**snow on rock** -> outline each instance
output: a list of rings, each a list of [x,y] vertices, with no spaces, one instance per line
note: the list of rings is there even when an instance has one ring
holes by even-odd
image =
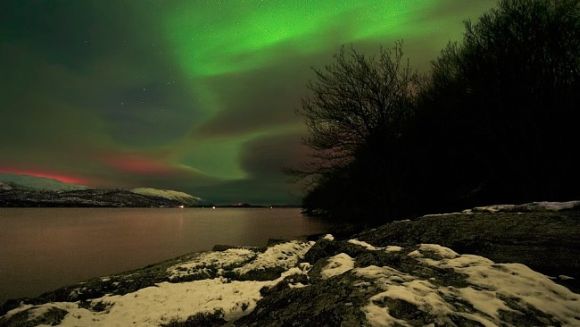
[[[321,239],[329,241],[334,241],[335,239],[333,235],[331,234],[327,234]]]
[[[348,243],[360,246],[370,251],[374,251],[383,250],[390,253],[399,252],[403,250],[403,248],[399,246],[390,245],[385,247],[377,247],[370,244],[366,242],[358,240],[359,239],[351,239],[347,241],[349,242]]]
[[[561,280],[574,280],[575,278],[570,276],[564,275],[560,275],[557,277]]]
[[[538,202],[532,203],[538,208],[544,209],[545,210],[556,211],[567,210],[576,208],[580,207],[580,201],[557,202],[547,202],[543,201],[545,202]]]
[[[323,279],[327,279],[335,276],[340,275],[354,268],[354,259],[347,254],[341,253],[336,255],[329,258],[327,263],[325,267],[321,271],[321,275]]]
[[[77,302],[53,302],[37,305],[23,304],[0,317],[0,324],[17,314],[26,311],[28,315],[26,321],[30,322],[52,309],[64,310],[65,315],[59,326],[157,326],[174,321],[185,321],[189,317],[196,314],[211,314],[216,312],[223,313],[223,318],[227,321],[235,320],[251,312],[261,297],[260,290],[265,287],[273,287],[289,276],[306,275],[312,266],[305,262],[297,264],[314,242],[292,241],[271,246],[262,253],[248,249],[239,248],[216,252],[208,252],[200,253],[189,260],[167,268],[168,280],[122,295],[108,295],[91,299],[88,305]],[[254,270],[265,270],[271,268],[278,268],[282,270],[278,277],[267,280],[234,280],[221,276],[225,270],[236,273],[227,277],[241,276]],[[218,277],[191,281],[187,281],[187,277],[207,270],[218,271]],[[299,282],[288,285],[294,288],[302,288],[308,286]],[[95,307],[104,308],[96,311]]]
[[[397,324],[407,325],[399,313],[390,313],[391,308],[401,308],[399,301],[416,308],[440,324],[452,324],[452,320],[463,319],[476,321],[485,326],[496,326],[506,322],[506,316],[523,316],[533,314],[541,325],[561,324],[565,326],[580,326],[580,296],[560,285],[555,283],[548,277],[521,264],[497,264],[486,258],[473,255],[460,255],[450,249],[434,244],[421,244],[417,250],[410,253],[410,257],[415,257],[420,263],[437,268],[450,269],[461,275],[466,276],[467,285],[463,287],[438,285],[427,279],[401,272],[393,268],[372,266],[354,269],[353,274],[373,281],[374,285],[380,287],[383,291],[372,296],[367,305],[363,309],[370,324],[374,326],[389,326]],[[469,304],[472,309],[465,310],[465,303]]]
[[[393,253],[395,252],[399,252],[403,250],[403,248],[399,246],[390,245],[385,248],[386,253],[387,252]]]
[[[459,254],[452,250],[446,247],[436,244],[420,244],[418,250],[421,254],[425,253],[429,253],[429,254],[438,256],[442,258],[455,258],[460,255]]]
[[[6,320],[19,313],[29,310],[34,310],[34,306],[30,304],[22,304],[16,308],[9,311],[4,315],[2,316],[0,316],[0,322],[2,322],[1,318],[2,319],[6,319]]]
[[[462,214],[471,213],[471,209],[468,209],[461,212],[449,212],[441,213],[427,214],[420,217],[422,218],[426,218],[441,217],[445,217],[449,216],[458,215]],[[406,220],[409,221],[411,220]]]
[[[261,271],[271,269],[279,269],[286,270],[294,266],[303,258],[306,252],[316,243],[312,241],[308,242],[292,241],[271,246],[262,253],[259,253],[254,260],[240,267],[233,270],[236,274],[243,275],[256,270]]]
[[[520,212],[543,211],[559,211],[580,208],[580,201],[554,202],[542,201],[540,202],[535,202],[520,204],[499,204],[475,207],[470,209],[466,209],[459,212],[440,213],[428,214],[422,216],[419,218],[447,217],[451,217],[455,215],[470,214],[481,212],[489,213],[508,212]]]
[[[516,211],[519,209],[524,209],[528,208],[524,205],[505,204],[501,204],[499,205],[480,206],[472,209],[471,210],[471,211],[480,212],[487,212],[494,213],[504,211]]]
[[[261,297],[260,288],[279,281],[260,282],[256,281],[233,281],[229,282],[219,279],[202,280],[182,283],[162,283],[120,296],[106,296],[92,300],[92,303],[103,302],[107,307],[106,311],[96,312],[79,306],[79,303],[65,302],[48,303],[35,307],[35,310],[47,310],[51,308],[65,309],[68,313],[60,323],[60,326],[157,326],[174,320],[183,321],[193,314],[204,312],[210,313],[220,310],[224,311],[224,320],[234,320],[250,312]]]
[[[420,253],[418,250],[414,250],[416,251],[413,251],[407,254],[408,256],[416,258],[421,257],[422,257],[421,251]]]
[[[194,203],[202,199],[198,198],[186,193],[172,190],[164,190],[152,188],[136,188],[131,190],[131,192],[142,195],[158,197],[178,201],[184,203]]]
[[[378,248],[366,242],[355,239],[352,239],[348,240],[348,244],[349,243],[363,247],[368,250],[375,251],[380,249],[382,248]]]
[[[363,277],[369,279],[381,279],[383,278],[390,279],[398,283],[410,281],[414,279],[409,275],[402,273],[396,269],[386,266],[381,267],[372,265],[365,267],[357,268],[353,270],[353,274],[359,277]]]
[[[453,312],[453,307],[444,300],[438,293],[438,288],[429,281],[424,279],[421,279],[393,268],[389,267],[368,266],[363,268],[357,268],[353,270],[353,274],[366,280],[372,281],[372,285],[382,291],[371,296],[367,305],[362,308],[369,323],[373,326],[385,326],[400,325],[407,326],[407,323],[400,314],[394,312],[397,305],[403,303],[412,308],[418,312],[424,312],[431,315],[444,317]],[[444,323],[443,317],[439,322]]]
[[[295,317],[307,317],[314,314],[319,315],[311,321],[324,321],[348,315],[353,319],[367,319],[359,325],[385,326],[580,326],[580,296],[522,264],[497,264],[486,258],[474,255],[461,255],[450,249],[436,244],[421,244],[413,248],[393,246],[384,248],[353,239],[349,241],[335,241],[321,260],[320,278],[308,278],[313,265],[319,267],[316,262],[299,262],[315,242],[291,241],[274,245],[261,252],[248,249],[231,249],[221,252],[206,252],[167,268],[167,280],[121,295],[105,295],[90,299],[87,303],[75,302],[51,302],[37,305],[23,304],[0,317],[0,323],[28,313],[26,323],[30,323],[55,310],[61,315],[60,326],[157,326],[174,322],[183,322],[193,315],[219,313],[228,323],[238,319],[273,319],[271,325],[284,324],[277,319],[287,317],[284,323],[297,322]],[[204,270],[223,271],[227,270],[228,274],[218,273],[218,277],[192,281],[183,278]],[[267,280],[246,278],[250,272],[276,270],[276,276]],[[362,303],[359,308],[364,315],[352,310],[352,303]],[[375,264],[369,264],[370,258],[378,258]],[[352,243],[363,248],[353,250]],[[388,262],[392,266],[380,266]]]
[[[485,206],[476,207],[472,209],[472,211],[479,212],[489,212],[491,213],[509,211],[509,212],[528,211],[539,211],[543,210],[550,211],[556,211],[567,210],[576,208],[580,207],[580,201],[556,202],[550,202],[544,201],[542,202],[536,202],[514,205],[516,204],[505,204]]]
[[[203,274],[210,275],[206,272],[210,269],[218,271],[218,275],[224,269],[236,267],[256,257],[257,256],[255,252],[251,250],[242,248],[234,248],[223,251],[217,251],[201,253],[192,259],[169,268],[167,270],[170,280],[180,280],[192,276]]]
[[[580,324],[580,296],[572,292],[563,286],[555,283],[546,276],[536,272],[524,265],[515,263],[505,264],[495,264],[491,261],[481,257],[464,255],[453,259],[445,259],[436,263],[430,261],[431,265],[443,268],[451,268],[456,271],[467,275],[470,283],[494,292],[496,296],[500,294],[505,298],[516,299],[521,304],[529,305],[551,316],[558,317],[561,322],[570,326]],[[486,304],[474,297],[465,297],[476,306]]]
[[[293,284],[291,283],[287,285],[291,288],[303,288],[309,286],[307,285],[302,284],[304,283],[298,282]]]
[[[262,253],[250,249],[238,248],[228,249],[224,251],[216,252],[208,252],[202,253],[190,260],[171,267],[167,269],[170,281],[179,281],[212,277],[217,276],[224,276],[224,273],[229,272],[239,276],[243,276],[252,273],[269,271],[273,271],[273,278],[270,274],[262,276],[257,279],[273,279],[281,273],[297,265],[299,261],[315,242],[309,242],[292,241],[274,245],[268,248]],[[255,274],[248,279],[254,279]]]

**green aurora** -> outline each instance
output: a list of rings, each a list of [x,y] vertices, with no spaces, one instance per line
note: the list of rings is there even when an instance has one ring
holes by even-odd
[[[449,41],[460,39],[464,19],[475,19],[497,2],[493,0],[278,1],[165,1],[143,0],[137,1],[7,0],[0,3],[0,173],[50,177],[63,181],[98,187],[134,187],[143,186],[181,190],[218,202],[297,203],[300,197],[300,187],[289,182],[281,169],[302,163],[309,153],[300,143],[306,129],[294,112],[307,92],[305,85],[313,76],[311,69],[331,62],[333,54],[344,44],[372,54],[381,46],[389,47],[397,40],[404,40],[404,48],[414,67],[427,72],[430,62]]]

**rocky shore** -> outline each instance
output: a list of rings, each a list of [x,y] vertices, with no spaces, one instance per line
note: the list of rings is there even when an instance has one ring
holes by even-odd
[[[459,213],[429,215],[413,220],[395,222],[342,239],[326,235],[314,241],[284,241],[261,248],[220,247],[218,251],[194,253],[126,273],[98,278],[50,292],[36,298],[7,301],[0,309],[0,326],[34,326],[41,325],[88,326],[404,326],[580,326],[580,298],[577,280],[580,262],[580,210],[578,202],[563,203],[540,203],[517,206],[499,206],[476,208]]]

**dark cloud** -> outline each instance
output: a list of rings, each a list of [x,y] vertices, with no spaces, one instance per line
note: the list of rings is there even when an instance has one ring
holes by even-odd
[[[303,191],[302,185],[295,183],[294,178],[284,172],[288,168],[296,168],[308,157],[309,149],[302,142],[302,133],[283,133],[255,139],[244,144],[240,159],[241,165],[248,175],[242,179],[215,184],[197,189],[202,194],[206,194],[208,198],[219,203],[251,202],[265,204],[298,204]]]
[[[301,133],[290,133],[286,134],[274,135],[257,139],[250,142],[246,143],[240,159],[243,169],[251,176],[255,178],[266,178],[270,177],[282,179],[288,179],[283,171],[288,168],[294,168],[306,160],[310,150],[304,145],[302,140],[303,136]]]

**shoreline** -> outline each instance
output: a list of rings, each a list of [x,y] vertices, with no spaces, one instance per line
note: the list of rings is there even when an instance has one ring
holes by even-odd
[[[102,324],[119,318],[121,308],[131,311],[132,322],[155,321],[144,325],[185,326],[195,323],[275,326],[275,321],[295,321],[299,319],[312,323],[340,318],[377,325],[381,321],[408,321],[407,310],[423,312],[418,319],[427,323],[435,318],[452,321],[491,322],[510,322],[514,325],[545,325],[574,321],[574,315],[567,310],[579,304],[578,276],[568,273],[580,267],[580,259],[574,255],[580,248],[580,212],[576,206],[562,210],[550,210],[543,208],[494,208],[425,216],[414,220],[394,222],[340,240],[328,235],[311,242],[312,235],[305,235],[305,241],[271,240],[266,247],[236,247],[215,244],[213,251],[191,253],[124,273],[96,278],[47,293],[35,298],[8,301],[2,306],[0,322],[0,326],[14,326],[23,321],[45,321],[64,324],[94,319]],[[469,314],[458,315],[455,311],[427,312],[421,308],[435,304],[410,301],[414,289],[405,287],[419,283],[441,298],[438,305],[457,308],[464,300],[470,304]],[[536,306],[543,297],[525,297],[526,288],[534,287],[556,295],[557,311]],[[480,300],[491,286],[497,296],[485,300],[496,305],[495,312],[479,311]],[[373,300],[397,286],[408,297],[401,298],[384,295],[380,303]],[[142,307],[150,306],[147,312],[131,309],[137,302]],[[395,284],[384,280],[384,276],[399,276]],[[166,300],[161,308],[154,306],[154,298]],[[476,276],[470,268],[485,271],[486,277]],[[521,287],[508,295],[506,285]],[[372,287],[361,290],[355,285],[369,283]],[[539,253],[553,253],[550,257],[535,258]],[[514,304],[520,302],[529,304],[534,310]],[[204,301],[215,304],[219,310],[204,305]],[[525,313],[513,317],[509,310]],[[534,251],[526,257],[521,250]],[[553,252],[565,248],[568,252]]]
[[[302,217],[298,209],[249,209],[245,210],[231,209],[212,210],[208,209],[171,210],[161,209],[93,209],[80,208],[68,209],[19,209],[0,209],[1,243],[4,250],[0,254],[2,263],[0,287],[0,304],[10,298],[35,297],[44,292],[99,276],[121,273],[195,252],[211,250],[215,244],[265,246],[269,238],[290,239],[327,230],[324,224]]]
[[[103,278],[114,276],[118,277],[130,275],[149,275],[154,271],[184,262],[202,254],[213,252],[222,252],[231,249],[247,249],[257,251],[263,251],[272,245],[285,242],[294,241],[306,242],[326,233],[317,233],[315,234],[303,235],[290,239],[268,239],[263,246],[236,245],[222,244],[215,244],[209,250],[194,251],[183,254],[167,259],[139,266],[133,269],[125,270],[109,274],[105,276],[100,275],[84,279],[78,282],[72,282],[56,288],[51,288],[45,291],[42,291],[35,296],[25,296],[10,298],[0,301],[0,317],[7,311],[3,308],[11,307],[11,303],[15,303],[23,301],[36,301],[39,299],[50,298],[52,293],[61,293],[68,289],[72,289],[77,288],[82,285],[97,285],[101,282]],[[104,289],[110,289],[110,287],[101,287]],[[150,277],[145,278],[150,279]]]

